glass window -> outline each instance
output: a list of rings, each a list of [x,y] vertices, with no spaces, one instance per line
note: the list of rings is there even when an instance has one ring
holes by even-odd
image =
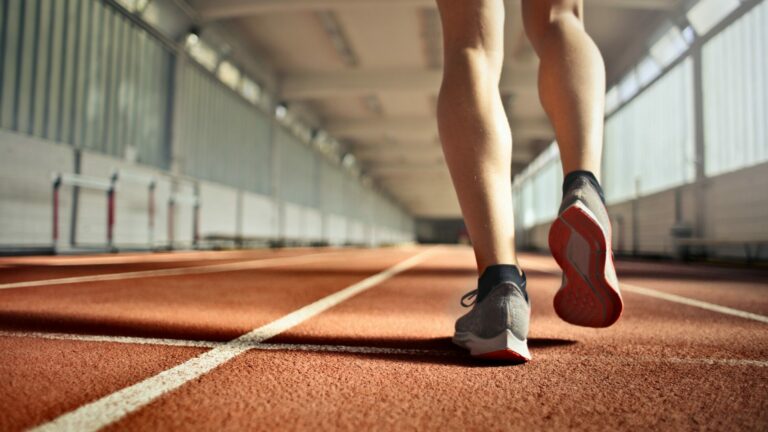
[[[768,64],[765,59],[768,48],[768,4],[763,2],[706,43],[702,49],[702,69],[704,105],[705,167],[706,175],[716,175],[768,161],[768,89]]]
[[[656,192],[692,181],[695,174],[694,152],[693,97],[692,84],[693,80],[692,61],[688,59],[678,65],[611,116],[606,122],[603,173],[606,197],[610,204]]]
[[[684,38],[680,29],[676,26],[672,26],[660,39],[653,44],[650,50],[651,56],[663,67],[669,65],[687,50],[688,46]]]
[[[218,55],[214,49],[201,40],[197,34],[191,33],[187,37],[185,43],[187,50],[192,58],[193,58],[207,69],[212,72],[215,70],[218,63]]]
[[[233,65],[233,64],[228,61],[222,61],[219,65],[217,71],[217,75],[220,80],[228,86],[233,89],[237,89],[239,87],[241,76],[240,70]]]
[[[700,0],[687,12],[686,16],[698,35],[705,35],[714,27],[732,12],[740,6],[739,0]]]
[[[630,99],[639,91],[640,85],[636,74],[634,70],[631,70],[619,84],[619,94],[622,101],[626,101]]]
[[[145,11],[147,7],[151,0],[116,0],[116,2],[122,6],[130,12],[142,14]]]
[[[256,83],[247,77],[243,77],[240,91],[244,98],[255,104],[258,103],[262,93],[261,87]]]
[[[647,85],[657,77],[659,76],[662,70],[658,63],[651,57],[647,56],[639,63],[636,69],[639,85],[643,87]]]
[[[610,113],[614,111],[620,105],[621,101],[619,96],[618,87],[613,87],[607,92],[605,102],[605,107],[606,113]]]
[[[513,185],[513,200],[517,217],[516,225],[528,228],[553,220],[556,216],[559,208],[561,197],[562,172],[557,144],[553,142],[547,149],[534,159],[520,175],[515,178]]]
[[[168,87],[171,70],[171,54],[163,44],[107,3],[97,0],[44,0],[36,1],[15,0],[7,2],[7,28],[5,34],[5,46],[17,47],[5,50],[3,78],[0,88],[0,127],[65,143],[118,157],[162,167],[167,165],[168,125]],[[137,1],[130,3],[139,8],[143,3]]]

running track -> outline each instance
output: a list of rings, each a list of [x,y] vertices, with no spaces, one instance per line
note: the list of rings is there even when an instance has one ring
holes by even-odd
[[[627,305],[624,316],[616,326],[602,330],[573,327],[557,319],[550,303],[560,281],[554,260],[544,255],[522,255],[533,303],[530,343],[534,361],[518,366],[477,362],[450,344],[453,320],[463,312],[458,298],[474,286],[473,258],[468,248],[442,246],[434,248],[342,249],[302,249],[105,256],[0,258],[0,431],[38,427],[42,430],[331,430],[495,430],[554,429],[625,430],[652,429],[768,430],[768,274],[764,271],[636,261],[617,263]]]

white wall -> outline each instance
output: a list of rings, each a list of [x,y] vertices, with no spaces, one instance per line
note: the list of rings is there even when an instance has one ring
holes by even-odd
[[[0,246],[20,246],[29,247],[50,246],[52,241],[52,180],[55,172],[71,172],[74,166],[74,159],[71,147],[0,130]],[[59,239],[64,242],[69,236],[72,189],[63,188],[60,195],[59,230]]]
[[[195,204],[187,199],[176,202],[171,216],[169,203],[172,196],[192,197],[198,192],[199,204],[198,235],[203,247],[207,236],[283,239],[301,243],[324,241],[336,245],[350,243],[375,245],[413,238],[408,230],[382,226],[387,220],[372,228],[362,221],[335,213],[326,213],[316,208],[288,202],[276,204],[273,198],[211,182],[176,176],[155,168],[127,162],[107,155],[81,152],[80,174],[108,181],[115,172],[125,174],[116,182],[115,205],[114,246],[119,249],[166,247],[173,238],[173,248],[190,248],[194,244]],[[10,132],[0,131],[0,248],[39,247],[52,247],[52,182],[55,172],[75,173],[75,151],[71,146],[58,144]],[[80,188],[76,228],[76,246],[107,248],[107,195],[105,191]],[[59,251],[69,249],[73,188],[67,186],[60,188]],[[154,225],[151,231],[149,221],[149,188],[145,181],[152,178],[156,181]],[[280,213],[285,219],[280,223]]]
[[[763,164],[724,174],[713,178],[707,184],[705,226],[708,235],[718,238],[742,240],[743,239],[757,239],[768,240],[768,162]]]
[[[209,235],[233,237],[237,235],[238,205],[238,190],[208,182],[199,182],[200,218],[199,233],[202,239]]]
[[[242,236],[248,237],[277,238],[277,218],[276,207],[272,199],[268,197],[253,193],[243,192]]]
[[[173,205],[171,219],[172,223],[172,242],[174,248],[188,248],[192,246],[194,239],[194,227],[195,211],[193,203],[180,200]],[[196,188],[193,181],[186,179],[174,179],[172,187],[172,195],[184,197],[194,196]]]
[[[297,240],[301,238],[303,234],[304,214],[303,207],[297,204],[289,203],[282,203],[283,209],[283,231],[282,236],[288,240]]]
[[[322,235],[323,215],[319,210],[312,208],[304,208],[304,224],[305,228],[303,234],[303,239],[314,242],[322,240]]]
[[[326,221],[326,241],[332,245],[341,245],[345,243],[347,239],[347,228],[348,220],[342,216],[335,214],[328,214]]]
[[[364,244],[366,241],[365,235],[364,224],[357,220],[352,220],[349,224],[348,241],[355,244]]]
[[[768,240],[768,162],[763,164],[709,178],[705,182],[704,238],[731,240]],[[676,253],[671,230],[675,222],[677,193],[680,200],[680,220],[690,226],[694,225],[696,210],[694,185],[689,184],[636,199],[610,205],[609,212],[612,220],[614,248],[616,252],[671,256]],[[547,233],[551,220],[518,233],[518,241],[529,246],[539,249],[547,249]],[[712,256],[745,257],[743,246],[730,247],[709,247],[706,252]],[[767,257],[765,251],[761,257]]]

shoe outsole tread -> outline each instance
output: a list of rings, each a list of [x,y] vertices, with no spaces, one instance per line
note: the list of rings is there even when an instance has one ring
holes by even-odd
[[[606,276],[607,266],[613,266],[610,241],[594,215],[582,203],[575,203],[564,210],[553,223],[549,233],[549,245],[553,256],[563,271],[565,276],[563,285],[554,298],[554,307],[557,314],[565,321],[575,325],[590,327],[607,327],[615,323],[623,312],[623,302],[618,288]],[[579,246],[583,249],[575,251],[582,259],[586,258],[587,269],[580,268],[568,251],[570,241],[575,234],[584,239]]]

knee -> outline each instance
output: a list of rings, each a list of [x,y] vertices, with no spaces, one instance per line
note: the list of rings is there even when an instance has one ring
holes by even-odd
[[[453,72],[462,74],[467,73],[474,75],[480,74],[490,76],[500,75],[503,64],[503,53],[498,50],[488,48],[480,46],[457,45],[452,47],[446,46],[444,53],[444,66],[447,76]]]
[[[583,28],[583,0],[523,0],[523,17],[525,32],[534,48],[539,51],[542,44],[549,38],[556,37],[563,34],[566,28],[575,25]]]
[[[438,0],[438,6],[440,11],[443,30],[444,61],[446,70],[468,68],[500,73],[503,62],[503,40],[504,18],[503,2],[499,0],[476,0],[470,1]]]

